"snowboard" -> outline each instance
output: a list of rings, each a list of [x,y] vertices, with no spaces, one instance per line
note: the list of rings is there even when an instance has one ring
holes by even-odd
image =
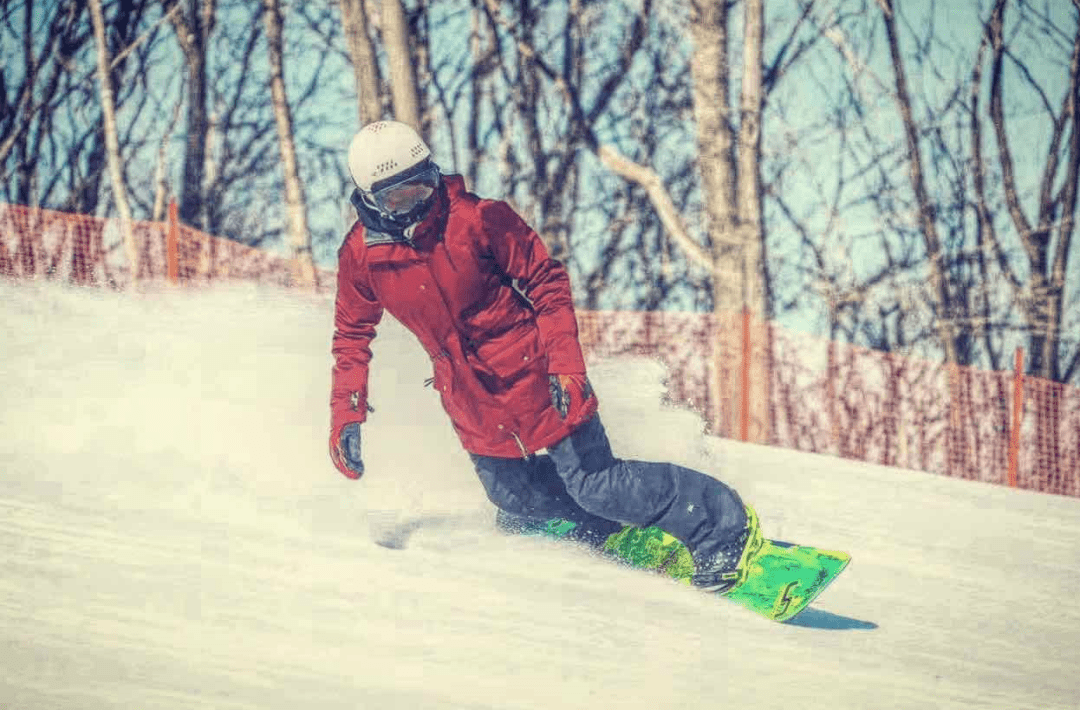
[[[766,539],[761,548],[748,562],[749,568],[745,581],[733,589],[715,595],[737,604],[766,618],[779,622],[791,620],[808,606],[845,568],[851,559],[848,553]],[[607,538],[602,544],[593,542],[592,546],[604,556],[634,568],[665,575],[689,586],[695,569],[690,552],[680,541],[659,528],[627,526]],[[546,522],[515,529],[515,533],[538,535],[558,540],[583,541],[576,533],[576,523],[554,518]]]

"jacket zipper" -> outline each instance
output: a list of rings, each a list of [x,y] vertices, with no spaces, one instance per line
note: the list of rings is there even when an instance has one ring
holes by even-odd
[[[527,459],[529,458],[531,454],[526,448],[521,440],[517,434],[513,432],[511,434],[518,446],[522,453],[522,458]]]

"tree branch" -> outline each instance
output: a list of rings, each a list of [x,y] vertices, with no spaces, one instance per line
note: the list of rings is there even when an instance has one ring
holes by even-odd
[[[687,232],[677,209],[659,176],[650,168],[635,163],[621,154],[611,145],[599,145],[594,151],[602,163],[618,175],[629,181],[639,184],[646,191],[666,230],[679,245],[691,261],[711,272],[713,267],[712,258],[708,251],[694,241]]]

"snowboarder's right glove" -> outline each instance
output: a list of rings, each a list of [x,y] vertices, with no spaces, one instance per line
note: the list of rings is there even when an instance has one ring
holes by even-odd
[[[361,445],[360,422],[352,422],[343,427],[336,441],[331,440],[331,457],[335,465],[342,474],[351,479],[358,479],[364,474],[364,466],[361,456],[360,443]]]

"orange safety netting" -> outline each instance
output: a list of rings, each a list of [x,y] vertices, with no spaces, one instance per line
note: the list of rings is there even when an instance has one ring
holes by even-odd
[[[1072,496],[1080,496],[1080,389],[1011,372],[992,372],[877,351],[794,332],[770,323],[754,322],[748,372],[752,395],[763,395],[762,401],[744,403],[744,392],[710,386],[708,363],[713,360],[716,339],[740,320],[703,314],[660,312],[586,312],[580,314],[582,343],[597,354],[633,354],[658,357],[669,366],[668,396],[703,413],[713,434],[742,439],[737,410],[749,406],[751,417],[761,417],[749,441],[799,450]],[[743,371],[742,349],[722,346],[718,361],[722,380]],[[1020,382],[1020,427],[1013,439],[1014,388]],[[1015,480],[1010,481],[1010,442],[1016,446]],[[766,377],[767,386],[753,387],[754,377]]]
[[[1080,497],[1080,389],[1011,372],[991,372],[873,350],[793,332],[771,323],[751,322],[740,316],[674,312],[579,312],[582,345],[597,355],[634,354],[659,358],[668,367],[668,399],[702,413],[712,433],[788,448]],[[121,288],[133,281],[117,220],[0,204],[0,277],[52,279],[69,283]],[[282,285],[295,284],[293,261],[173,223],[135,222],[138,281],[165,280],[169,274],[169,230],[177,243],[172,263],[178,280],[186,283],[239,279]],[[334,276],[320,271],[318,282],[332,285]]]
[[[0,205],[0,276],[42,278],[83,285],[123,287],[133,280],[118,220],[12,205]],[[163,280],[169,275],[168,240],[170,227],[175,230],[177,246],[175,260],[178,280],[187,282],[227,279],[240,279],[288,286],[294,283],[294,262],[290,259],[207,234],[181,224],[135,221],[133,225],[138,261],[134,276],[137,281]],[[326,273],[319,273],[319,283],[329,283]]]

